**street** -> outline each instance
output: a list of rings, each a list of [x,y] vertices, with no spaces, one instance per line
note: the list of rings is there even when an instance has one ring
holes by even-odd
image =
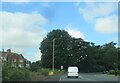
[[[104,74],[96,73],[81,73],[79,76],[79,78],[73,78],[75,77],[67,78],[67,75],[64,75],[54,76],[50,79],[46,81],[57,81],[57,83],[64,83],[68,82],[71,83],[69,82],[74,83],[72,82],[77,83],[75,82],[80,83],[118,83],[118,76]]]
[[[101,74],[97,74],[87,73],[83,73],[79,75],[79,78],[73,78],[75,77],[69,78],[68,79],[66,75],[60,77],[60,81],[118,81],[118,77],[113,75]]]

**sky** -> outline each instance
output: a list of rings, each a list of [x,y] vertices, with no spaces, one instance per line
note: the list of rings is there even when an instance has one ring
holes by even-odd
[[[14,52],[16,53],[23,54],[24,57],[33,62],[34,62],[41,59],[41,55],[42,55],[39,49],[40,43],[47,34],[49,32],[53,30],[54,29],[59,29],[66,30],[72,37],[85,39],[84,40],[86,41],[93,42],[97,45],[102,45],[109,42],[113,41],[118,44],[118,4],[117,0],[113,2],[114,1],[110,0],[110,2],[99,2],[101,1],[96,2],[92,0],[86,1],[88,0],[83,1],[83,0],[74,2],[70,1],[64,2],[56,2],[53,0],[50,1],[46,0],[44,2],[40,2],[36,0],[36,2],[31,0],[21,0],[21,3],[16,0],[2,0],[0,12],[0,26],[1,24],[0,33],[0,45],[2,51],[3,47],[5,50],[9,48]]]

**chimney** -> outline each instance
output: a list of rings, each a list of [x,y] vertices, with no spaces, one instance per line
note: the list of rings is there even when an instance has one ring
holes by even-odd
[[[10,53],[11,53],[11,49],[7,49],[7,52]]]

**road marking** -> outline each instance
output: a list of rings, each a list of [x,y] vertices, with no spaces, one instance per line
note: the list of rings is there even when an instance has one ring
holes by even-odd
[[[61,80],[61,76],[59,80],[60,82]]]
[[[59,83],[61,80],[61,76],[58,82]]]

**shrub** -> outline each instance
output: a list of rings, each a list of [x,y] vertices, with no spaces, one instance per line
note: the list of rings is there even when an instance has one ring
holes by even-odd
[[[13,80],[25,80],[25,72],[22,71],[24,70],[18,69],[14,68],[16,69],[11,70],[10,79]]]
[[[3,81],[10,81],[14,80],[15,81],[28,80],[29,79],[29,75],[30,71],[26,69],[20,68],[15,68],[8,66],[10,65],[5,65],[3,66],[2,77]]]
[[[43,75],[47,76],[51,70],[49,69],[41,68],[37,70],[39,72]]]
[[[115,74],[115,70],[111,70],[110,69],[109,74],[113,74],[111,75]]]
[[[118,75],[120,75],[120,70],[117,70]]]

